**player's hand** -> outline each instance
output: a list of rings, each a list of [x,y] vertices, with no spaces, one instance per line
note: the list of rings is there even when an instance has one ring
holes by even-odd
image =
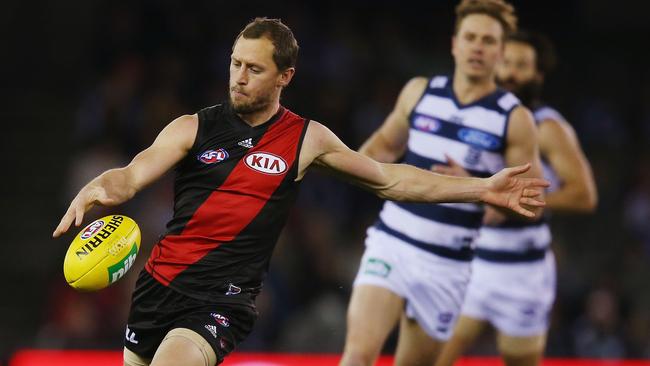
[[[535,213],[532,208],[538,207],[542,207],[546,204],[541,197],[544,189],[551,184],[545,179],[517,177],[529,170],[531,165],[529,163],[524,165],[504,169],[487,179],[488,187],[482,198],[483,202],[497,206],[508,208],[526,217],[530,218],[535,217]],[[530,210],[522,205],[531,206]]]
[[[464,169],[461,165],[449,156],[450,155],[445,154],[447,161],[448,165],[436,164],[432,165],[431,170],[436,173],[441,174],[454,176],[465,177],[469,177],[472,175]]]
[[[72,201],[68,209],[62,218],[59,224],[52,235],[55,239],[66,232],[74,221],[75,227],[79,227],[83,221],[85,212],[91,209],[94,205],[98,204],[106,206],[110,206],[116,204],[115,200],[108,197],[105,190],[98,187],[89,186],[83,188]]]

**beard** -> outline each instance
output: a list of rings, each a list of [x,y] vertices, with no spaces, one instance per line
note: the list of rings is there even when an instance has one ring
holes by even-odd
[[[531,80],[526,82],[520,83],[512,78],[501,79],[497,77],[497,82],[500,86],[516,95],[525,106],[529,107],[533,107],[540,102],[542,89],[542,83],[535,80]]]
[[[230,103],[235,113],[239,114],[244,115],[252,114],[263,110],[270,104],[271,100],[271,95],[269,94],[261,95],[255,98],[251,98],[247,101],[243,102],[236,102],[233,98],[231,93],[230,96]],[[230,88],[231,91],[235,90],[235,88]]]

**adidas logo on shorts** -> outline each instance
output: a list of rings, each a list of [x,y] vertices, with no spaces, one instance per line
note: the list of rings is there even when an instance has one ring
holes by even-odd
[[[212,334],[214,338],[217,338],[217,327],[213,325],[205,325],[205,328]]]

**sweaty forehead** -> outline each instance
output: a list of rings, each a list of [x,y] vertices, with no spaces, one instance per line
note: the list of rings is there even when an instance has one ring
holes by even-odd
[[[235,44],[233,48],[232,57],[242,62],[251,63],[267,66],[271,66],[273,63],[273,56],[274,46],[270,40],[264,37],[257,39],[247,39],[243,37],[240,37]]]
[[[481,36],[485,36],[489,35],[494,37],[499,38],[503,35],[503,30],[501,24],[497,19],[485,14],[470,14],[463,19],[460,25],[458,34],[461,34],[469,32]]]
[[[536,56],[536,53],[534,48],[528,44],[520,42],[514,41],[510,41],[506,43],[505,49],[505,53],[507,57],[514,57],[529,60],[534,60]]]

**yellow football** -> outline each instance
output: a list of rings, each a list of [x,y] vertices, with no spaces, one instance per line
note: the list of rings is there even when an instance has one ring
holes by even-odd
[[[92,291],[104,288],[120,279],[130,269],[134,262],[140,246],[141,233],[137,223],[129,217],[121,215],[112,215],[95,220],[84,228],[74,239],[69,247],[64,260],[64,273],[66,280],[73,288],[83,291]]]

